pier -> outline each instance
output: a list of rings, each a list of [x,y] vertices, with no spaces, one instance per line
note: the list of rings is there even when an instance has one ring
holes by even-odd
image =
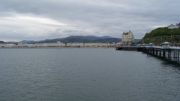
[[[123,46],[119,47],[116,47],[116,50],[124,50],[139,51],[145,53],[149,55],[150,55],[160,58],[173,62],[175,62],[179,64],[180,64],[180,47],[171,47],[155,46]]]

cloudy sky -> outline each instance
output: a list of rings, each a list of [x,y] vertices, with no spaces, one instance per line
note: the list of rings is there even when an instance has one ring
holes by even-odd
[[[148,32],[154,28],[180,22],[180,0],[0,0],[0,40],[8,41],[11,40],[38,40],[50,38],[54,38],[65,37],[71,35],[89,35],[106,36],[121,37],[122,32],[132,30],[134,33],[136,38],[140,38],[143,37],[144,33]]]

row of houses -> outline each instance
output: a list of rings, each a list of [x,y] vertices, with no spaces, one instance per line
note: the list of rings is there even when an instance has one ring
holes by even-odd
[[[61,43],[57,42],[59,43],[43,43],[29,44],[22,43],[14,44],[8,44],[10,43],[4,44],[0,44],[0,48],[41,48],[45,47],[43,48],[50,47],[113,47],[117,44],[113,43]]]

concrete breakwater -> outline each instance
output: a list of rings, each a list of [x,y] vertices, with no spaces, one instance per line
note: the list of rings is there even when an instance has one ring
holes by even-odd
[[[144,47],[138,46],[124,46],[122,47],[116,47],[116,50],[126,50],[139,51],[153,56],[164,59],[170,61],[175,62],[179,64],[180,64],[180,47],[170,47],[154,46],[142,46]]]

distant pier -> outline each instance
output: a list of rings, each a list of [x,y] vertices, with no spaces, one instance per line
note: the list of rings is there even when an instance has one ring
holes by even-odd
[[[137,46],[120,46],[115,48],[117,49],[115,50],[122,50],[133,51],[137,51],[139,47]]]
[[[125,50],[138,51],[151,55],[157,57],[170,61],[175,62],[179,64],[180,64],[180,47],[170,47],[154,46],[123,46],[119,47],[116,47],[116,50]]]

